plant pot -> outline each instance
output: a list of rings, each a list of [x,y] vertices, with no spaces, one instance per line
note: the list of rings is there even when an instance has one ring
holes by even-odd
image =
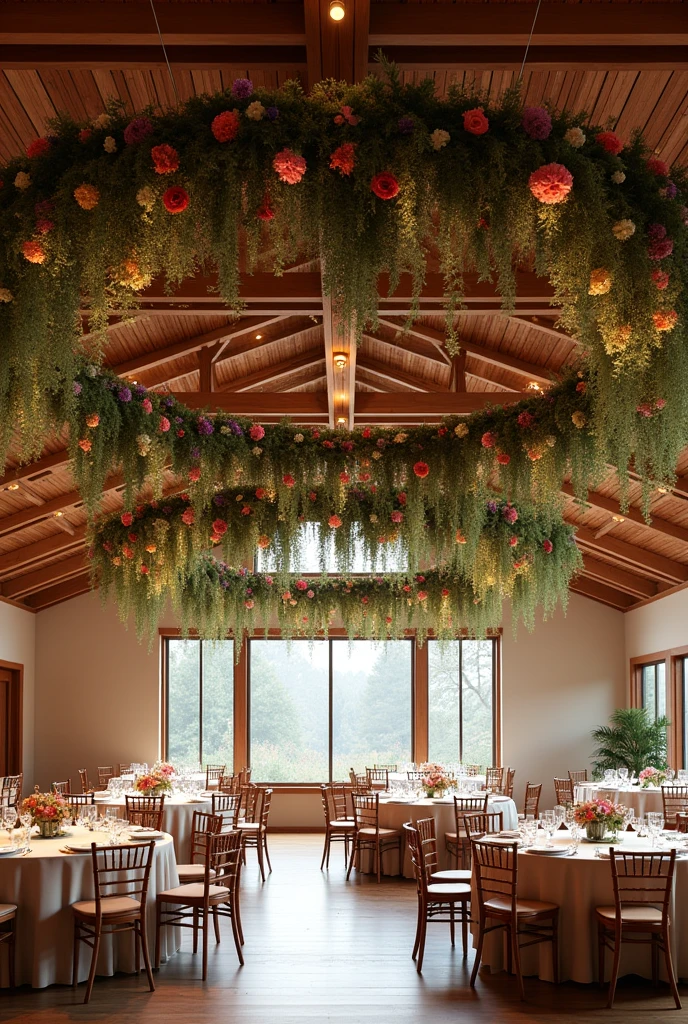
[[[592,841],[602,841],[606,835],[607,829],[607,824],[603,821],[594,821],[586,823],[586,834],[588,839]]]
[[[152,788],[138,791],[139,795],[146,796],[156,796],[160,795],[165,791],[160,787],[154,787]]]
[[[40,836],[45,838],[54,837],[59,835],[61,826],[60,820],[50,819],[38,819],[35,822],[39,829]]]
[[[431,798],[435,797],[437,791],[433,788],[426,788],[425,790],[425,794],[427,798]]]

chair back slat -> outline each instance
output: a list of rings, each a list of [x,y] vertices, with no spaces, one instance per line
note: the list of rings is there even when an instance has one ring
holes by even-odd
[[[190,846],[190,859],[189,863],[194,864],[205,860],[208,834],[216,834],[222,831],[223,821],[221,816],[202,811],[195,811],[193,816]]]
[[[504,785],[503,794],[509,798],[513,798],[514,785],[515,773],[515,769],[507,768],[505,784]]]
[[[670,784],[664,783],[661,787],[665,826],[670,828],[676,826],[676,814],[688,810],[688,785]]]
[[[568,771],[568,776],[573,786],[584,783],[588,781],[588,772],[586,768],[585,770],[573,771]]]
[[[418,828],[412,822],[403,823],[403,831],[405,835],[414,872],[419,897],[426,901],[428,897],[428,884],[429,870],[423,845]],[[431,851],[428,857],[432,857]]]
[[[481,909],[486,901],[495,897],[505,898],[511,900],[513,913],[515,913],[517,882],[517,843],[497,843],[486,839],[473,840],[471,844],[473,869],[479,904]]]
[[[219,816],[222,820],[222,824],[221,831],[226,832],[235,830],[239,811],[240,793],[233,793],[217,792],[212,794],[212,816]]]
[[[253,823],[259,822],[260,818],[260,806],[262,798],[261,795],[262,791],[254,784],[249,783],[241,786],[239,797],[239,809],[238,816],[246,822]]]
[[[488,792],[495,793],[501,793],[503,787],[504,773],[505,769],[502,767],[487,767],[486,772],[486,788]]]
[[[469,764],[465,766],[467,775],[470,777],[474,777],[481,774],[482,765],[478,764]]]
[[[132,796],[125,794],[126,817],[130,824],[138,825],[160,831],[162,827],[165,796]]]
[[[466,836],[471,840],[488,835],[500,833],[503,829],[503,812],[499,811],[495,812],[474,812],[463,814],[463,825]]]
[[[82,794],[88,794],[92,788],[89,781],[87,769],[78,769],[79,774]]]
[[[366,777],[369,788],[379,788],[382,786],[386,792],[389,788],[389,771],[385,768],[372,768],[366,767]]]
[[[272,788],[261,789],[262,797],[258,820],[259,820],[261,828],[261,831],[266,831],[268,826],[268,822],[272,796],[273,792]]]
[[[131,774],[132,769],[131,762],[127,763],[119,763],[119,775],[121,776]]]
[[[219,778],[218,783],[217,790],[226,793],[237,794],[240,792],[241,784],[241,775],[239,773],[228,775],[224,774]]]
[[[398,764],[379,764],[375,763],[373,767],[374,770],[385,770],[388,772],[392,772],[396,773],[398,769]]]
[[[71,780],[68,779],[63,781],[56,781],[52,782],[51,787],[53,794],[58,795],[67,795],[71,794]]]
[[[461,797],[453,796],[454,808],[455,830],[458,837],[461,833],[463,814],[469,812],[486,812],[488,804],[488,793],[483,796],[477,797]]]
[[[20,801],[23,783],[23,774],[0,777],[0,808],[16,808]]]
[[[236,830],[231,832],[224,832],[208,835],[208,844],[206,876],[208,880],[207,885],[211,884],[228,888],[232,894],[236,896],[238,889],[241,869],[242,851],[242,836],[240,831]],[[215,871],[214,877],[210,877],[210,867]]]
[[[114,778],[114,766],[97,766],[98,784],[101,789],[106,789],[111,778]]]
[[[574,800],[573,783],[570,778],[553,778],[556,799],[557,805],[562,805],[573,804]]]
[[[226,764],[222,765],[218,765],[206,764],[206,790],[210,789],[210,782],[219,783],[220,780],[224,775],[226,771]]]
[[[664,852],[628,852],[611,847],[610,852],[610,861],[617,914],[621,920],[622,907],[649,905],[661,909],[664,920],[668,919],[669,909],[675,869],[676,851]]]
[[[524,803],[524,814],[532,814],[536,820],[539,816],[539,805],[542,788],[542,784],[531,784],[527,781]]]
[[[96,899],[96,913],[99,914],[104,900],[126,896],[139,900],[145,906],[155,841],[145,843],[129,844],[117,846],[99,846],[93,842],[91,848],[95,895]]]
[[[354,819],[357,830],[363,828],[372,828],[379,831],[379,793],[357,793],[355,790],[352,795]]]

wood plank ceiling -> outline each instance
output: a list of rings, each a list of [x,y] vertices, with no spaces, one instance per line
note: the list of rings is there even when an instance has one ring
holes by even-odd
[[[207,290],[207,281],[190,281],[170,300],[154,282],[133,321],[112,320],[106,352],[107,363],[132,380],[185,395],[185,400],[275,420],[287,412],[302,422],[417,422],[517,398],[531,386],[543,387],[576,357],[577,343],[558,329],[547,283],[522,275],[516,314],[505,317],[491,288],[469,283],[467,310],[457,318],[464,353],[453,361],[445,350],[440,280],[429,272],[421,317],[407,335],[399,331],[410,294],[403,284],[390,300],[381,281],[380,328],[366,334],[357,351],[339,329],[321,292],[318,264],[295,265],[282,279],[272,277],[268,260],[259,275],[243,279],[246,313],[237,322]],[[529,3],[444,3],[347,0],[347,17],[338,29],[327,16],[327,0],[283,0],[267,5],[228,2],[194,3],[155,1],[172,66],[174,88],[165,67],[148,3],[87,0],[0,1],[0,160],[17,155],[61,111],[81,120],[96,117],[113,97],[132,111],[147,106],[163,108],[190,97],[224,88],[243,75],[269,88],[295,76],[308,83],[329,75],[358,80],[367,72],[381,73],[373,58],[379,45],[400,63],[406,82],[432,76],[441,95],[454,83],[475,84],[495,98],[516,83],[536,5]],[[639,128],[665,161],[688,164],[688,21],[681,3],[559,3],[543,0],[521,86],[528,104],[549,102],[611,125],[625,138]],[[566,518],[576,526],[585,566],[572,590],[623,611],[688,583],[688,449],[679,461],[677,486],[654,496],[650,525],[641,516],[639,484],[631,485],[631,511],[620,515],[616,476],[611,470],[584,507],[573,501],[568,484],[562,490]],[[90,589],[84,553],[86,518],[64,454],[65,436],[50,438],[40,462],[21,467],[11,458],[0,481],[0,597],[37,611]],[[121,507],[121,479],[114,476],[103,494],[104,512]],[[347,369],[336,371],[332,354],[346,351]]]

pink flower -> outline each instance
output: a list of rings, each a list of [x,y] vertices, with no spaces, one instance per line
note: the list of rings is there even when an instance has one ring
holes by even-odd
[[[249,434],[252,440],[257,441],[262,439],[265,435],[265,431],[261,424],[253,424],[249,430]]]
[[[169,432],[171,424],[168,418],[164,416],[161,416],[159,422],[159,427],[158,425],[159,432]]]
[[[397,524],[402,523],[404,516],[402,512],[398,510],[396,510],[391,513],[391,521]]]
[[[553,545],[550,539],[545,539],[543,542],[543,550],[548,554],[552,552],[553,549]]]
[[[275,155],[273,162],[273,167],[281,181],[288,184],[295,184],[301,181],[306,171],[306,162],[304,158],[296,154],[290,148],[285,148]]]
[[[488,431],[483,434],[481,439],[481,443],[484,448],[491,448],[495,447],[496,441],[496,437],[494,433]]]
[[[646,167],[653,175],[667,177],[670,172],[669,164],[666,162],[661,160],[654,156],[652,156],[647,161]]]
[[[482,107],[478,107],[464,112],[463,117],[463,125],[465,130],[474,135],[481,135],[486,133],[489,129],[489,120],[485,115]]]
[[[355,165],[355,143],[348,142],[341,145],[330,155],[330,160],[329,165],[331,170],[337,170],[344,176],[348,176],[353,172]]]
[[[125,512],[120,516],[121,523],[125,526],[130,526],[133,522],[133,514],[130,512]]]
[[[535,417],[528,411],[523,411],[518,415],[517,420],[518,426],[524,429],[531,427],[535,420]]]
[[[142,402],[142,408],[145,413],[148,414],[152,413],[153,409],[152,403],[149,398],[145,398]]]
[[[538,201],[548,205],[553,205],[566,201],[573,184],[573,176],[563,164],[551,163],[543,166],[531,173],[529,180],[529,187],[532,194]]]
[[[295,484],[295,478],[290,474],[285,474],[282,479],[282,483],[288,488],[293,488]]]
[[[300,591],[304,591],[308,589],[308,582],[302,579],[296,581],[295,587]]]
[[[541,107],[526,107],[523,112],[522,122],[522,126],[529,137],[536,140],[544,140],[548,138],[551,133],[552,127],[552,123],[551,118],[547,110]]]
[[[184,512],[181,517],[182,521],[187,525],[192,525],[195,520],[195,514],[193,508],[189,507]]]
[[[658,290],[662,290],[666,289],[669,283],[670,277],[668,273],[660,269],[656,269],[651,272],[651,278],[655,284]]]
[[[199,467],[193,467],[189,470],[188,477],[191,482],[196,482],[200,479],[201,475],[201,471]]]

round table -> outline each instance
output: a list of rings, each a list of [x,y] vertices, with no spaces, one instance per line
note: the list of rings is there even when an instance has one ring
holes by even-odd
[[[16,927],[16,983],[41,988],[54,984],[72,984],[73,916],[70,908],[72,903],[94,897],[91,853],[62,853],[65,843],[108,843],[108,835],[81,827],[69,827],[65,836],[48,839],[32,837],[30,854],[0,854],[0,901],[17,904]],[[150,875],[147,908],[147,929],[150,953],[154,957],[156,893],[179,885],[172,837],[156,841]],[[97,974],[110,976],[119,971],[130,972],[134,971],[134,941],[132,932],[118,936],[103,936],[99,952]],[[162,931],[162,953],[166,958],[180,946],[180,929],[167,928]],[[79,965],[79,981],[87,980],[90,964],[91,950],[82,942]],[[8,984],[6,958],[2,956],[2,985]]]
[[[613,886],[607,844],[595,844],[582,841],[575,856],[541,856],[519,849],[517,890],[519,898],[552,902],[560,907],[559,932],[559,960],[560,980],[588,984],[597,981],[597,930],[595,907],[614,905]],[[673,893],[670,910],[673,964],[678,977],[688,978],[688,944],[680,939],[688,933],[688,859],[677,859]],[[523,974],[553,981],[551,947],[549,942],[523,949],[521,954]],[[621,956],[621,975],[634,973],[651,979],[651,956],[649,947],[624,944]],[[503,930],[485,936],[482,963],[494,971],[503,970],[506,962]],[[649,850],[649,839],[637,837],[635,833],[625,832],[619,845],[626,850]],[[568,833],[563,830],[555,835],[555,842],[569,843]],[[611,956],[608,952],[606,962],[606,980],[611,974]],[[477,925],[472,925],[473,944],[477,944]],[[599,848],[607,855],[599,859],[595,854]],[[474,893],[474,917],[477,917],[477,898]]]
[[[178,863],[188,863],[190,858],[190,848],[193,818],[194,812],[198,810],[210,813],[212,809],[212,801],[211,797],[197,798],[191,798],[180,796],[166,796],[163,808],[163,829],[171,835]],[[123,817],[125,812],[125,797],[116,798],[110,797],[106,794],[96,794],[96,804],[101,814],[104,808],[117,808],[119,817]]]
[[[600,784],[585,783],[575,787],[574,796],[576,802],[592,800],[596,798],[605,799],[633,808],[637,816],[644,818],[648,812],[663,812],[662,792],[660,787],[651,786],[646,788],[638,786],[615,787],[610,788]]]
[[[379,805],[379,819],[381,827],[401,830],[405,822],[431,817],[435,818],[439,865],[440,869],[449,869],[454,867],[453,859],[447,851],[444,837],[447,832],[456,832],[453,797],[438,799],[424,799],[408,802],[391,799],[385,800],[381,799]],[[499,795],[491,795],[488,799],[488,811],[498,811],[503,813],[503,829],[517,829],[518,821],[516,805],[511,798]],[[394,850],[385,852],[382,861],[382,871],[386,874],[399,874],[398,856]],[[404,854],[401,873],[406,877],[413,878],[413,870],[406,843],[403,845]],[[371,858],[365,857],[363,867],[372,870]]]

